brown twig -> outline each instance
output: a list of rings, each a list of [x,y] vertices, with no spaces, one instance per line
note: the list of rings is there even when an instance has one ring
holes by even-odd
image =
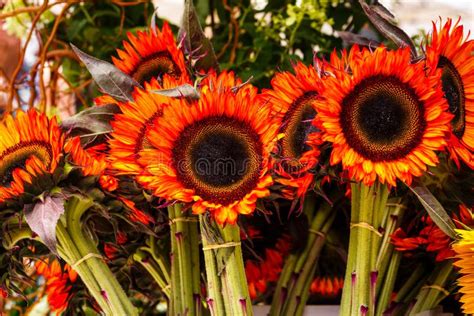
[[[12,79],[10,83],[10,89],[7,102],[6,109],[7,112],[11,112],[13,108],[13,100],[15,93],[15,87],[16,79],[22,67],[27,47],[31,39],[32,35],[39,20],[44,11],[46,11],[48,7],[48,0],[45,0],[42,6],[41,6],[32,22],[32,24],[26,39],[24,47],[21,51],[19,60],[17,65],[12,75]]]
[[[39,75],[40,97],[40,106],[39,108],[42,113],[46,110],[46,90],[44,82],[44,65],[46,62],[47,52],[55,36],[58,29],[59,25],[62,21],[62,16],[66,13],[70,6],[78,2],[79,1],[69,1],[63,8],[60,13],[56,18],[52,29],[49,37],[42,50],[42,53],[40,59]]]
[[[232,27],[232,29],[229,24],[229,38],[225,45],[223,47],[221,51],[218,56],[218,58],[223,54],[232,40],[232,46],[230,55],[229,59],[229,63],[232,64],[235,62],[236,56],[236,52],[238,45],[239,35],[239,31],[240,33],[238,22],[235,16],[234,12],[234,8],[228,5],[228,1],[227,0],[223,0],[223,3],[224,9],[230,13],[230,20]],[[233,37],[231,33],[231,32],[233,31],[234,32]]]
[[[38,59],[32,67],[30,68],[29,75],[30,80],[29,81],[30,95],[28,103],[30,109],[34,106],[34,101],[36,97],[35,79],[42,59]],[[58,60],[65,57],[71,59],[78,60],[77,56],[71,50],[67,49],[62,49],[60,50],[54,50],[47,52],[46,57],[44,62],[54,58]]]
[[[132,2],[116,1],[112,1],[113,4],[123,7],[133,6],[141,4],[146,3],[149,1],[147,0],[139,0]]]
[[[64,82],[68,85],[69,89],[69,91],[68,90],[64,91],[66,92],[72,91],[79,100],[84,107],[88,107],[88,104],[85,98],[82,96],[81,91],[86,88],[86,87],[92,83],[92,79],[87,80],[76,87],[75,87],[60,73],[58,73],[59,77],[64,80]]]
[[[67,0],[62,0],[64,1],[59,1],[49,4],[47,4],[48,2],[49,1],[45,1],[41,6],[29,6],[21,7],[9,12],[4,13],[0,13],[0,20],[16,16],[20,14],[28,13],[31,14],[39,11],[43,13],[46,10],[58,4],[66,3],[69,1]],[[45,10],[44,8],[46,2],[47,6]]]

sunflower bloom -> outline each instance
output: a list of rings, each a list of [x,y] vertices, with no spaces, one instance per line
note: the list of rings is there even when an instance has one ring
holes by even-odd
[[[344,281],[343,277],[333,276],[318,276],[313,279],[310,288],[310,294],[317,295],[326,298],[326,299],[335,298],[342,294],[342,292]]]
[[[40,113],[35,110],[31,110],[26,113],[18,111],[15,118],[11,115],[7,115],[0,124],[0,135],[2,135],[0,142],[0,204],[11,199],[17,198],[25,193],[25,186],[29,187],[28,192],[40,194],[47,189],[45,185],[53,186],[52,177],[61,161],[64,138],[55,118],[49,120],[46,115]]]
[[[289,72],[277,73],[271,81],[272,89],[263,91],[262,98],[271,104],[276,116],[281,120],[281,127],[279,132],[282,136],[276,147],[276,155],[279,161],[274,170],[277,175],[275,180],[288,187],[292,188],[297,197],[301,197],[305,194],[312,182],[314,177],[310,170],[315,167],[318,161],[319,151],[318,147],[321,143],[319,134],[311,123],[316,115],[313,104],[318,97],[321,89],[321,78],[314,67],[299,63],[294,66],[295,75]]]
[[[170,200],[178,200],[184,202],[193,202],[193,213],[200,214],[208,210],[212,212],[218,223],[235,223],[239,214],[249,214],[253,212],[257,199],[269,195],[268,187],[273,183],[270,173],[270,152],[274,145],[278,129],[278,121],[272,117],[270,107],[260,103],[256,88],[247,85],[239,89],[234,87],[242,83],[231,73],[224,72],[218,76],[212,73],[203,84],[199,101],[190,103],[183,99],[169,99],[168,103],[163,109],[163,115],[157,118],[146,134],[151,146],[142,150],[140,161],[146,166],[147,175],[141,176],[139,182],[152,191],[157,196]],[[138,108],[142,107],[138,101]]]
[[[442,88],[449,106],[449,112],[454,115],[452,122],[451,120],[452,130],[449,137],[448,150],[452,158],[459,167],[459,158],[466,163],[469,167],[474,169],[474,54],[474,40],[468,40],[464,38],[463,27],[458,25],[459,21],[453,26],[453,20],[449,19],[439,31],[433,22],[433,33],[431,37],[431,42],[426,49],[428,59],[437,62],[437,68],[442,69],[441,82]]]
[[[82,174],[85,176],[98,176],[103,174],[107,167],[106,153],[106,148],[102,145],[94,146],[87,149],[83,148],[80,141],[80,137],[74,137],[66,140],[64,148],[65,152],[68,153],[72,164],[81,169]]]
[[[112,61],[116,67],[142,85],[156,81],[162,82],[165,77],[170,84],[168,87],[162,87],[163,89],[172,88],[181,85],[190,81],[186,66],[183,51],[178,48],[171,29],[166,21],[161,30],[156,27],[156,35],[151,28],[145,31],[138,31],[136,35],[127,32],[128,41],[123,41],[123,50],[117,49],[118,58],[112,56]],[[114,98],[108,95],[104,95],[95,99],[96,105],[113,104],[119,103]]]
[[[73,295],[72,286],[77,280],[77,274],[67,263],[63,269],[58,260],[47,260],[40,260],[35,263],[37,274],[43,276],[46,282],[46,287],[45,291],[47,295],[48,302],[52,311],[59,315],[67,309],[71,296]]]
[[[121,114],[116,114],[112,123],[113,131],[109,141],[110,153],[109,160],[112,168],[118,175],[137,175],[143,172],[144,166],[139,163],[140,151],[151,146],[147,136],[147,132],[149,128],[155,124],[155,120],[163,114],[163,107],[168,103],[168,98],[151,92],[146,92],[147,90],[158,89],[161,87],[156,80],[151,83],[145,85],[145,90],[140,89],[136,89],[133,94],[134,102],[120,103],[119,106],[121,110]],[[169,82],[166,78],[163,82],[166,86]]]
[[[428,166],[434,166],[439,162],[435,152],[446,146],[446,136],[449,130],[449,122],[452,117],[447,111],[447,106],[440,87],[435,88],[440,77],[439,71],[425,76],[424,63],[411,64],[409,49],[401,49],[390,51],[383,47],[378,48],[372,52],[366,49],[360,50],[356,44],[349,54],[348,61],[352,74],[340,72],[337,76],[329,77],[323,81],[323,90],[324,100],[316,100],[316,109],[318,113],[314,123],[323,130],[323,140],[331,142],[333,146],[330,161],[332,165],[342,162],[342,166],[347,170],[350,177],[367,185],[372,185],[377,178],[382,183],[396,185],[397,178],[409,184],[413,176],[420,177]]]
[[[472,285],[474,280],[474,271],[472,267],[474,263],[474,231],[461,230],[457,230],[457,232],[460,236],[460,240],[452,246],[455,253],[456,253],[455,258],[457,259],[454,263],[454,265],[460,268],[460,274],[462,275],[458,280],[459,290],[462,295],[460,301],[463,305],[463,310],[465,314],[474,314],[474,290]]]

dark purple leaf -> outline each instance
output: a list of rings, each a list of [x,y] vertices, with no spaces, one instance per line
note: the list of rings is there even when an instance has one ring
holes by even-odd
[[[60,217],[64,212],[64,199],[60,197],[53,197],[47,196],[42,200],[33,205],[34,204],[25,205],[24,210],[25,219],[31,230],[37,234],[48,248],[55,254],[57,254],[56,226]]]
[[[417,53],[416,48],[410,37],[402,30],[398,27],[389,22],[384,16],[386,16],[386,13],[382,15],[376,11],[384,11],[379,8],[374,10],[373,6],[370,6],[362,0],[359,1],[365,13],[369,19],[378,31],[384,36],[394,42],[397,46],[402,47],[409,46],[413,58],[417,57]]]
[[[370,39],[369,39],[361,35],[350,32],[342,31],[337,31],[337,33],[341,39],[349,44],[357,44],[363,46],[372,47],[376,47],[380,46],[380,42]]]
[[[200,96],[198,91],[192,86],[189,84],[185,84],[171,89],[166,89],[152,90],[152,92],[158,94],[169,97],[174,97],[176,98],[183,97],[191,99],[199,99]]]
[[[110,122],[113,120],[115,114],[121,112],[118,106],[114,104],[106,104],[108,105],[90,107],[82,111],[77,114],[62,121],[61,128],[69,133],[70,136],[80,136],[83,144],[88,144],[97,140],[98,141],[103,140],[106,134],[110,133],[112,129]]]
[[[371,4],[371,8],[376,12],[382,17],[387,20],[393,23],[395,22],[395,18],[394,14],[390,12],[387,8],[380,3],[381,2],[376,1],[372,6]]]
[[[94,80],[103,92],[111,96],[116,100],[124,102],[133,100],[131,95],[134,87],[140,87],[139,83],[129,76],[121,71],[113,65],[105,61],[100,60],[85,53],[72,44],[70,44],[74,52],[85,65],[92,76]]]
[[[421,183],[409,185],[410,190],[415,194],[433,221],[445,234],[455,240],[456,235],[455,230],[455,226],[451,218],[443,207],[440,203],[430,191]]]
[[[199,70],[203,70],[207,71],[213,69],[217,71],[219,67],[213,46],[210,41],[205,35],[202,29],[192,0],[185,0],[185,6],[180,29],[179,32],[179,38],[184,38],[183,44],[188,53],[199,56],[196,62],[196,68]]]

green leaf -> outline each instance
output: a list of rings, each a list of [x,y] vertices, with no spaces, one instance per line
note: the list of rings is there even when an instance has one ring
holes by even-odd
[[[179,32],[179,38],[184,38],[184,43],[185,49],[193,55],[197,55],[199,57],[196,63],[196,68],[207,71],[211,69],[218,70],[219,66],[217,60],[213,47],[209,39],[205,36],[200,24],[199,19],[193,4],[192,0],[186,0],[181,25]]]
[[[99,86],[103,92],[122,102],[133,101],[132,94],[134,87],[140,87],[140,84],[138,83],[132,78],[118,69],[114,65],[91,56],[83,52],[72,44],[70,44],[73,50],[76,54],[86,66],[95,81]]]
[[[416,185],[412,184],[409,188],[417,197],[435,224],[447,235],[451,238],[456,239],[455,226],[452,220],[438,200],[434,196],[423,184],[417,183]]]

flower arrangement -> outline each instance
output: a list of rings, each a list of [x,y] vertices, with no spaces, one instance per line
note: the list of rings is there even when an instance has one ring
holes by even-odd
[[[460,20],[439,19],[423,43],[417,44],[393,23],[393,15],[380,4],[360,3],[365,15],[388,41],[382,45],[356,34],[340,33],[354,45],[326,56],[314,56],[312,63],[295,62],[289,70],[275,73],[267,87],[260,89],[236,70],[221,69],[211,42],[205,37],[191,1],[186,1],[182,25],[177,38],[167,22],[158,27],[153,17],[150,28],[129,34],[109,63],[91,56],[70,44],[102,92],[92,106],[63,121],[32,108],[4,114],[0,123],[0,217],[2,221],[0,293],[7,313],[27,312],[44,301],[55,314],[153,315],[163,311],[169,315],[253,315],[253,304],[271,304],[269,315],[302,315],[307,303],[340,304],[340,315],[414,315],[441,305],[456,312],[474,313],[474,296],[472,292],[474,235],[472,169],[474,165],[474,43],[464,31]]]

